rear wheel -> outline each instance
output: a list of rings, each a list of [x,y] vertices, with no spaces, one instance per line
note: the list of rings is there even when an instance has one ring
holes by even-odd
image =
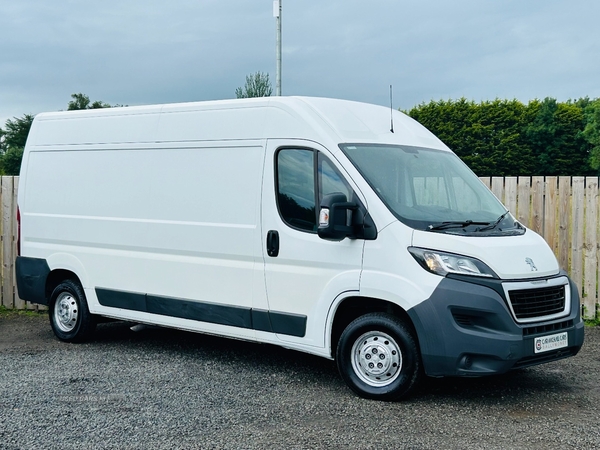
[[[360,317],[349,324],[342,334],[338,345],[336,358],[339,371],[342,377],[353,391],[362,397],[366,398],[384,400],[396,400],[409,394],[416,385],[419,378],[421,368],[420,355],[415,337],[405,323],[397,317],[387,313],[371,313]]]
[[[96,325],[96,320],[94,316],[90,314],[83,289],[78,283],[72,280],[65,280],[58,285],[52,293],[49,305],[49,315],[51,326],[56,336],[61,340],[68,342],[80,342],[88,339],[92,335]]]

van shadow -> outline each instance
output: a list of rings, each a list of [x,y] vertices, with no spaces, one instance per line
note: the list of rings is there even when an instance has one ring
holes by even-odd
[[[504,404],[521,403],[535,399],[537,401],[545,397],[554,397],[572,393],[574,389],[573,385],[565,379],[561,372],[554,369],[546,370],[551,367],[548,365],[537,368],[518,369],[504,374],[473,378],[459,377],[433,378],[425,377],[413,399],[417,401],[429,401],[433,400],[437,402],[452,401],[467,401],[471,403],[483,402],[488,404],[492,401]]]
[[[117,346],[122,349],[135,350],[142,348],[145,353],[154,352],[169,357],[189,356],[198,361],[204,360],[209,363],[224,364],[238,367],[245,366],[266,374],[278,373],[282,374],[289,373],[310,377],[311,382],[346,387],[337,372],[335,362],[321,357],[287,349],[274,345],[240,340],[155,326],[145,326],[139,331],[131,331],[135,323],[119,322],[112,322],[98,325],[92,345]]]
[[[299,376],[322,389],[334,390],[346,397],[356,397],[345,385],[338,372],[334,361],[268,344],[261,344],[166,328],[150,326],[136,332],[130,329],[135,323],[113,322],[99,325],[92,345],[116,346],[134,351],[141,348],[146,352],[156,352],[166,356],[187,356],[213,363],[247,366],[261,373]],[[576,389],[572,380],[575,375],[567,372],[575,370],[559,361],[538,367],[514,370],[505,374],[474,378],[455,377],[441,378],[423,377],[419,386],[407,401],[414,403],[428,402],[445,403],[468,402],[473,404],[482,403],[489,404],[491,400],[505,404],[518,403],[546,396],[571,393]]]

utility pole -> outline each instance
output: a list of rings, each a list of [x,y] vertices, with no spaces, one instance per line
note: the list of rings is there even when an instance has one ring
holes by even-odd
[[[273,14],[276,19],[276,89],[275,96],[281,96],[281,64],[282,60],[281,51],[281,17],[282,9],[281,0],[274,0],[273,5]]]

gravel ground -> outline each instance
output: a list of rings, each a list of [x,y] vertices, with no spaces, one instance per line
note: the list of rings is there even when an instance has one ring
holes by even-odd
[[[160,328],[130,331],[131,324],[115,323],[99,325],[94,341],[84,344],[64,344],[54,338],[46,316],[0,315],[0,449],[173,448],[333,448],[474,449],[600,449],[600,328],[586,328],[586,343],[577,357],[494,377],[475,379],[427,379],[410,399],[396,403],[370,401],[356,397],[341,380],[332,361],[268,345],[254,344]]]

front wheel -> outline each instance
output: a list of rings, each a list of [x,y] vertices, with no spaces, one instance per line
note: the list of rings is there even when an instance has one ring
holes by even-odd
[[[90,314],[83,289],[79,284],[71,280],[65,280],[58,285],[52,293],[49,305],[49,315],[51,326],[55,334],[60,340],[68,342],[81,342],[88,339],[92,334],[96,325],[96,321],[93,315]]]
[[[339,371],[342,377],[352,390],[360,396],[366,398],[384,400],[396,400],[407,395],[416,386],[421,370],[420,354],[416,340],[413,334],[403,321],[394,315],[383,313],[370,313],[356,319],[348,325],[341,335],[337,350],[336,358]]]

